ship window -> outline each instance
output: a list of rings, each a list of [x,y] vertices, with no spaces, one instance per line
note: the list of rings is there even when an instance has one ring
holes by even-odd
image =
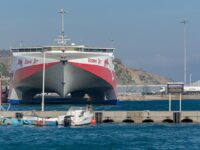
[[[40,52],[43,50],[41,48],[36,48],[38,49],[35,51]]]
[[[113,49],[108,49],[107,52],[113,52]]]
[[[22,49],[19,49],[19,52],[24,52],[26,50]]]
[[[82,51],[82,48],[74,48],[75,51]]]
[[[84,49],[84,52],[102,52],[106,53],[109,52],[107,53],[113,52],[113,49],[86,49],[88,48]]]
[[[13,52],[18,52],[20,50],[16,49],[12,49]]]
[[[31,52],[35,52],[36,51],[35,47],[34,49],[31,49]]]

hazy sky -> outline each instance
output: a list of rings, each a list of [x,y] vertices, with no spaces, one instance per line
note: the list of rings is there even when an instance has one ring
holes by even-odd
[[[196,80],[200,79],[200,70],[199,72],[200,59],[200,0],[0,0],[0,48],[8,49],[11,46],[19,46],[19,41],[22,40],[24,46],[39,45],[45,45],[52,44],[57,36],[60,32],[60,17],[57,12],[62,8],[69,12],[65,17],[65,32],[70,38],[72,43],[83,44],[95,46],[104,46],[109,47],[113,45],[116,49],[115,56],[120,58],[124,63],[130,67],[139,68],[174,79],[178,81],[183,81],[183,24],[178,23],[184,18],[187,18],[189,22],[187,26],[187,74],[192,74],[192,80]]]

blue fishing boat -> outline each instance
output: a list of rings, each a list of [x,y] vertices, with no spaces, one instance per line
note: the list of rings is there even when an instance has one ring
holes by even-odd
[[[14,126],[19,125],[23,125],[23,121],[19,119],[13,118],[5,118],[3,122],[3,125],[16,125]]]

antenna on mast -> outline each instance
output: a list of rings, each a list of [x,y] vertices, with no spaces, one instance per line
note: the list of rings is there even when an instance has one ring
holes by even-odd
[[[71,40],[69,39],[65,39],[64,28],[64,14],[67,12],[63,10],[65,9],[61,9],[58,13],[62,14],[61,15],[61,36],[60,34],[59,39],[56,39],[57,43],[59,44],[66,45],[67,43],[67,41]]]
[[[62,41],[64,41],[64,14],[67,13],[63,10],[65,9],[61,9],[59,12],[61,15],[61,22],[62,20],[61,29],[61,33]]]

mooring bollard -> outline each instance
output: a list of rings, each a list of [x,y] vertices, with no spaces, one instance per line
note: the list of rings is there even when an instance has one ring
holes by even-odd
[[[102,112],[96,112],[95,114],[95,118],[97,123],[102,123],[102,116],[103,116]]]
[[[24,118],[23,117],[23,114],[18,112],[16,112],[15,117],[15,118],[20,119]]]
[[[180,123],[181,115],[181,113],[179,112],[173,112],[173,122],[176,123]]]

